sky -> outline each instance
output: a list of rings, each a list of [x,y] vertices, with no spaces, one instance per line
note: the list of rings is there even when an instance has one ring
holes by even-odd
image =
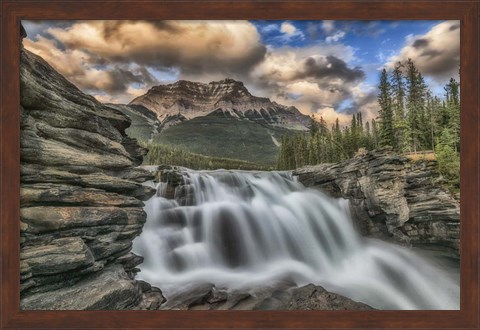
[[[459,80],[460,42],[460,25],[458,21],[201,21],[116,21],[22,21],[28,36],[23,41],[25,48],[41,56],[58,71],[83,91],[94,96],[101,102],[128,103],[134,98],[147,92],[152,86],[172,83],[181,79],[203,82],[232,78],[243,82],[253,95],[267,97],[280,104],[295,106],[302,112],[333,123],[337,117],[342,124],[348,124],[353,113],[362,112],[363,119],[370,120],[378,116],[377,89],[380,71],[384,68],[391,70],[395,63],[411,58],[424,76],[433,93],[442,97],[443,87],[451,77]]]

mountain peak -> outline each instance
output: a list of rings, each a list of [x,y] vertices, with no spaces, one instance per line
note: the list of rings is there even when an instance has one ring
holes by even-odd
[[[241,81],[236,80],[231,78],[224,78],[226,79],[221,79],[223,80],[209,82],[209,85],[221,85],[219,84],[229,85],[244,86],[244,83]]]
[[[241,95],[252,96],[246,87],[245,87],[243,82],[230,78],[226,78],[224,79],[207,83],[198,82],[194,82],[186,80],[179,80],[173,83],[164,85],[160,85],[152,87],[147,93],[155,93],[162,92],[168,89],[176,91],[183,90],[187,92],[206,94],[213,94],[221,97],[221,94],[230,94],[232,93]],[[137,100],[135,99],[130,103],[133,103]]]
[[[295,126],[304,129],[308,122],[300,112],[295,107],[287,107],[276,103],[267,98],[252,95],[242,82],[231,78],[226,78],[222,80],[206,83],[181,80],[171,84],[161,85],[152,87],[147,93],[138,97],[131,101],[129,105],[141,105],[156,113],[159,120],[163,121],[172,116],[181,114],[187,119],[203,116],[220,109],[222,113],[228,113],[232,116],[257,121],[263,121],[272,125],[284,125],[287,121],[289,126]]]

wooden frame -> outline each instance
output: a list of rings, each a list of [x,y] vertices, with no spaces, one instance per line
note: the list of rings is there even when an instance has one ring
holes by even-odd
[[[91,0],[75,1],[3,0],[1,10],[1,104],[0,127],[1,172],[0,176],[2,277],[1,282],[1,328],[8,328],[193,328],[322,328],[368,328],[475,329],[479,328],[479,274],[478,270],[479,250],[479,132],[479,24],[480,4],[478,0],[464,1],[372,1],[368,2],[352,1],[257,1],[251,0],[229,1],[153,1],[143,0],[133,1]],[[450,19],[461,20],[461,248],[461,309],[457,311],[314,311],[140,311],[21,311],[19,307],[19,230],[20,149],[19,100],[19,27],[21,19],[276,19],[376,19]]]

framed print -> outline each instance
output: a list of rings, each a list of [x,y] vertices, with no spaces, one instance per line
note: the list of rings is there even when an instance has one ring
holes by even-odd
[[[2,2],[1,169],[2,328],[359,328],[478,329],[478,275],[479,5],[476,1],[417,2],[299,1],[7,1]]]

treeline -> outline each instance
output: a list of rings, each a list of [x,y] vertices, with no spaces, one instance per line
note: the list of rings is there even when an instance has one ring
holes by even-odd
[[[455,79],[451,78],[448,84],[444,87],[446,97],[442,100],[437,96],[433,96],[425,82],[424,78],[410,59],[405,65],[399,62],[390,74],[383,68],[380,78],[378,101],[380,108],[380,144],[392,146],[398,152],[415,152],[421,150],[435,150],[438,145],[444,143],[442,135],[451,135],[449,144],[455,151],[459,151],[460,145],[460,115],[459,84]]]
[[[379,146],[379,131],[378,124],[373,120],[364,124],[361,112],[352,116],[351,125],[341,128],[338,118],[330,130],[322,117],[318,122],[312,116],[310,124],[310,132],[307,134],[301,133],[286,135],[282,136],[277,166],[281,170],[288,170],[307,165],[313,165],[323,163],[338,162],[352,157],[359,148],[374,149]]]
[[[182,149],[155,143],[141,143],[140,144],[149,150],[143,161],[143,165],[172,165],[181,166],[196,170],[234,169],[245,170],[274,170],[271,166],[257,164],[235,159],[212,157],[189,152]]]
[[[309,134],[302,134],[283,136],[277,165],[279,169],[291,169],[306,165],[340,161],[352,157],[360,147],[369,150],[390,145],[398,153],[415,153],[420,151],[431,150],[435,152],[440,172],[456,187],[459,183],[460,121],[460,97],[459,84],[453,77],[444,88],[445,94],[443,100],[433,94],[427,85],[423,76],[410,58],[406,63],[398,62],[390,73],[384,68],[380,74],[379,93],[377,98],[380,110],[378,119],[363,123],[361,113],[353,114],[351,125],[341,128],[338,121],[329,129],[322,118],[318,121],[312,119]]]

